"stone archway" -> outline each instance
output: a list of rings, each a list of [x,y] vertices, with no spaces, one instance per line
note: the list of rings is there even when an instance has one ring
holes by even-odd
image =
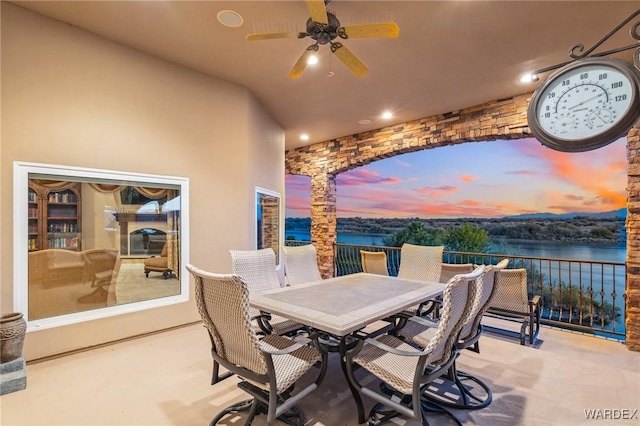
[[[315,144],[289,151],[285,154],[285,173],[289,174],[310,176],[312,180],[311,209],[311,239],[317,250],[320,271],[325,277],[334,275],[334,244],[336,240],[336,175],[378,160],[406,153],[460,143],[524,138],[532,137],[528,127],[526,115],[527,108],[532,93],[507,99],[490,102],[485,104],[375,130]],[[626,305],[626,339],[628,349],[640,351],[640,126],[639,121],[628,135],[627,155],[628,165],[628,213],[626,225],[627,231],[627,269],[625,301]]]

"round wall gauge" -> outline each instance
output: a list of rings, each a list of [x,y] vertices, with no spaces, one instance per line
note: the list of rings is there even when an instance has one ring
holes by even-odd
[[[632,66],[621,60],[610,58],[589,58],[573,62],[552,73],[535,91],[528,107],[527,115],[529,127],[535,137],[543,144],[555,150],[567,152],[580,152],[595,149],[608,144],[625,135],[640,117],[640,73]]]

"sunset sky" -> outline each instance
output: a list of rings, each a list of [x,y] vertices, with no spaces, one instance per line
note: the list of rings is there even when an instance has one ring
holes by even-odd
[[[337,175],[337,217],[418,217],[429,218],[496,217],[539,212],[563,213],[568,212],[599,212],[619,209],[626,206],[627,163],[626,158],[626,138],[599,149],[582,153],[563,153],[546,148],[534,139],[469,143],[420,151],[386,159]],[[310,217],[310,177],[286,175],[286,217]]]

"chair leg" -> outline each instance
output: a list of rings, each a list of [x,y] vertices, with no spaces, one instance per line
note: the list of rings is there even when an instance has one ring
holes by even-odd
[[[531,344],[531,346],[534,342],[534,312],[533,310],[530,314],[529,334],[529,344]]]
[[[225,408],[214,417],[209,424],[209,426],[214,426],[225,416],[230,413],[235,413],[249,409],[250,409],[250,415],[254,410],[254,399],[249,399],[234,404],[229,406]],[[248,419],[252,419],[251,415]],[[250,421],[248,424],[251,425]]]
[[[446,407],[448,408],[474,410],[481,409],[489,405],[492,401],[492,392],[488,386],[478,378],[470,374],[458,371],[455,362],[444,377],[447,376],[448,385],[439,390],[435,390],[431,387],[426,387],[422,394],[423,401],[434,405],[441,408]],[[473,381],[473,384],[465,384]],[[457,394],[454,392],[457,387]]]
[[[232,376],[233,374],[232,372],[228,371],[221,375],[219,373],[219,364],[218,362],[214,360],[213,363],[213,368],[211,381],[211,385],[213,385]]]

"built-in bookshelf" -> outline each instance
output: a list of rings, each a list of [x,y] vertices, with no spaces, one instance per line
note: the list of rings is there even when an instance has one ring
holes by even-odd
[[[29,190],[29,250],[37,250],[51,248],[57,248],[73,250],[81,250],[81,200],[80,183],[60,190],[53,190],[34,183]]]
[[[37,192],[33,189],[29,187],[28,194],[28,247],[29,251],[38,250],[40,247],[40,237],[40,211]]]

